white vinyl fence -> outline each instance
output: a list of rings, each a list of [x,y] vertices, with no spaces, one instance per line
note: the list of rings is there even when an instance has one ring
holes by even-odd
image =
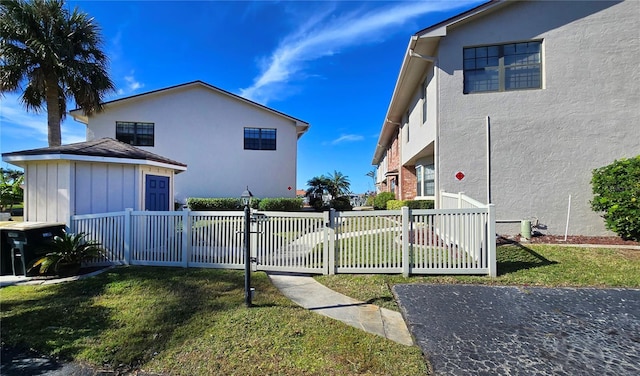
[[[400,210],[309,213],[299,212],[255,212],[251,214],[250,245],[253,270],[312,273],[319,274],[350,273],[445,274],[483,274],[496,275],[495,240],[495,221],[493,205],[479,207],[426,210]],[[100,242],[107,252],[105,258],[95,262],[146,265],[243,269],[245,264],[244,251],[244,212],[202,212],[196,211],[156,212],[126,210],[125,212],[71,216],[71,232],[85,232],[88,238]]]

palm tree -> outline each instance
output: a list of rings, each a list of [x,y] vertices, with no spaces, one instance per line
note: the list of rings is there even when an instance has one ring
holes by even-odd
[[[376,181],[376,175],[377,169],[375,168],[370,171],[365,175],[371,178],[373,182],[374,189],[375,191]]]
[[[312,198],[321,198],[328,190],[329,180],[324,176],[316,176],[309,180],[308,180],[307,184],[309,187],[306,192],[306,196]]]
[[[76,104],[88,115],[101,110],[103,97],[107,93],[114,90],[114,85],[107,73],[107,58],[100,48],[102,44],[99,26],[85,13],[81,12],[76,8],[71,12],[65,8],[64,0],[0,0],[0,93],[22,91],[21,101],[27,110],[38,112],[46,106],[48,118],[48,146],[59,146],[61,142],[60,122],[66,117],[66,101],[72,96]]]
[[[332,198],[335,198],[349,194],[350,190],[350,182],[347,176],[346,176],[340,172],[334,170],[334,174],[328,174],[327,178],[329,183],[327,189]]]

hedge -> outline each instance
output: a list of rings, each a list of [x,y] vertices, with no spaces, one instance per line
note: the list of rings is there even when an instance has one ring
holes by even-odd
[[[240,198],[187,198],[187,205],[190,210],[199,211],[229,211],[242,210],[243,207]]]
[[[187,198],[187,205],[190,210],[197,211],[236,211],[243,210],[243,206],[240,198]],[[253,198],[251,204],[251,208],[266,211],[298,211],[302,209],[303,203],[303,199],[293,198],[267,198],[261,199],[257,198]]]
[[[434,209],[434,200],[388,200],[387,203],[387,210],[398,210],[405,206],[411,209]]]
[[[264,211],[285,211],[289,212],[296,211],[300,211],[303,206],[303,198],[266,198],[261,200],[258,206],[259,210]]]

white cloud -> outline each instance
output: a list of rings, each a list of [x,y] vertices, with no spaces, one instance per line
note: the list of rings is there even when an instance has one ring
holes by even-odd
[[[18,138],[25,140],[31,140],[34,148],[48,146],[47,114],[45,110],[39,113],[27,112],[20,100],[20,95],[16,93],[5,93],[0,99],[0,122],[2,129],[2,139]],[[67,117],[61,124],[62,140],[63,144],[79,142],[86,140],[85,131],[85,126],[74,122],[72,118]],[[3,145],[3,150],[12,147],[9,145]]]
[[[356,11],[343,15],[334,17],[332,9],[316,15],[303,24],[299,30],[285,37],[272,54],[261,62],[261,74],[255,78],[251,86],[240,90],[240,95],[264,104],[278,95],[280,90],[292,79],[304,69],[304,63],[336,54],[350,47],[368,43],[380,42],[386,38],[391,27],[400,25],[431,12],[444,11],[462,7],[478,1],[418,1],[397,4],[391,7],[378,9],[364,13]]]
[[[134,71],[131,71],[130,74],[123,77],[124,86],[117,89],[116,93],[120,96],[125,95],[129,95],[135,93],[139,89],[143,88],[145,85],[136,79],[134,75]]]
[[[342,134],[341,136],[334,140],[329,144],[334,145],[335,145],[348,142],[354,142],[361,141],[365,138],[364,137],[360,135],[350,134]]]

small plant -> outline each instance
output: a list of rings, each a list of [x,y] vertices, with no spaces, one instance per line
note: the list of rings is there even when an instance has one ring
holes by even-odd
[[[51,251],[44,256],[36,260],[33,264],[32,269],[38,267],[41,274],[47,273],[50,269],[58,275],[71,275],[76,273],[80,268],[82,262],[103,256],[103,250],[98,242],[85,240],[85,233],[69,234],[65,234],[62,236],[55,236],[52,243],[47,246]]]
[[[591,181],[594,198],[590,203],[594,211],[605,212],[601,215],[605,219],[606,227],[615,232],[624,239],[631,239],[640,242],[640,155],[632,158],[616,160],[612,164],[593,170],[593,176]]]

